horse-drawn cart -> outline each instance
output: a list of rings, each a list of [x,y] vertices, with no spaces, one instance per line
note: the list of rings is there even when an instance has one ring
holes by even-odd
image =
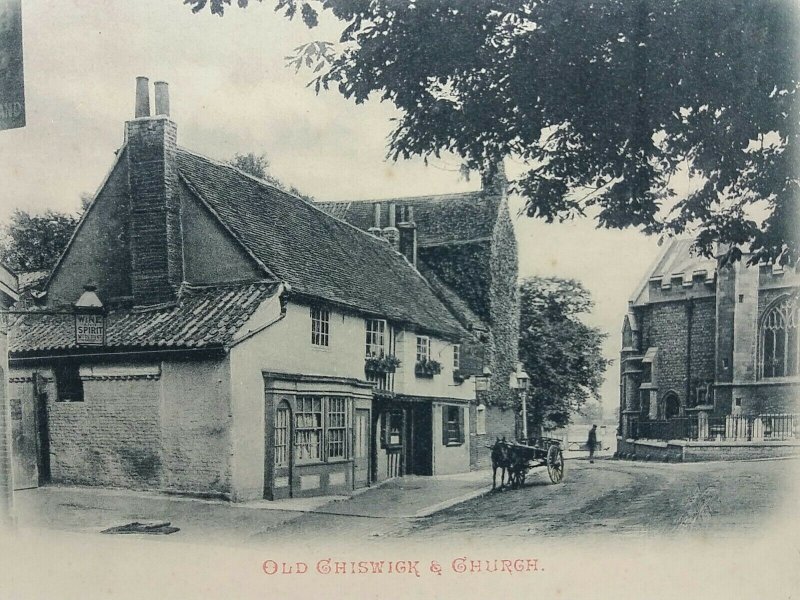
[[[493,490],[496,486],[496,472],[498,468],[502,469],[501,474],[501,488],[505,485],[505,473],[508,472],[508,482],[513,489],[524,485],[528,470],[539,467],[546,467],[548,475],[552,483],[557,484],[563,480],[565,471],[565,464],[560,440],[551,438],[530,439],[531,445],[502,440],[498,440],[492,447]]]

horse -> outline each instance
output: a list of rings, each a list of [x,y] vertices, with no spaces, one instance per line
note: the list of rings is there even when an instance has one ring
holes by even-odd
[[[509,450],[509,446],[505,439],[496,438],[496,442],[491,447],[491,456],[493,476],[493,484],[492,489],[496,490],[496,471],[501,468],[501,481],[500,490],[504,487],[505,483],[506,471],[510,467]]]
[[[528,458],[520,450],[513,447],[509,447],[507,454],[508,463],[507,467],[509,478],[509,482],[512,489],[516,489],[524,485],[528,467]]]

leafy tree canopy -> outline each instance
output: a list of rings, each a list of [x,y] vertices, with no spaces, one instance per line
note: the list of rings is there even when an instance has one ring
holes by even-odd
[[[798,255],[798,80],[795,62],[797,16],[792,0],[480,0],[276,0],[274,8],[290,19],[299,17],[312,28],[324,12],[343,22],[340,40],[314,42],[297,48],[289,64],[312,71],[316,90],[335,88],[344,96],[361,103],[371,96],[391,101],[402,111],[390,139],[389,154],[393,159],[456,152],[471,167],[484,170],[502,157],[515,156],[527,165],[527,171],[513,183],[526,202],[526,213],[552,222],[590,213],[605,228],[637,227],[650,234],[693,233],[699,249],[710,254],[716,241],[733,245],[728,258],[739,258],[739,247],[753,251],[753,260],[794,261]],[[197,12],[206,9],[221,15],[232,0],[183,0]],[[698,183],[695,190],[678,198],[674,175],[686,173]],[[249,0],[236,0],[242,8]]]
[[[53,267],[67,244],[78,222],[77,216],[50,210],[40,215],[31,214],[21,210],[15,210],[0,237],[0,260],[17,273],[29,271],[48,270]]]
[[[535,428],[541,425],[545,430],[567,426],[575,414],[581,414],[594,403],[586,403],[592,399],[600,401],[599,393],[609,361],[603,357],[601,347],[606,335],[595,328],[588,326],[581,321],[581,316],[591,310],[593,305],[590,294],[582,284],[576,281],[553,278],[532,277],[524,279],[520,286],[520,324],[519,357],[531,379],[527,397],[529,422]]]
[[[314,201],[313,197],[302,194],[295,186],[288,186],[273,176],[269,174],[270,161],[265,153],[258,155],[251,152],[247,154],[236,153],[228,163],[242,171],[265,181],[283,191],[290,193],[310,202]]]

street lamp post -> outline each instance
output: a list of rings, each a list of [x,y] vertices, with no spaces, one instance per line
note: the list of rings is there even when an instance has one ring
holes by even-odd
[[[522,436],[526,444],[528,443],[527,399],[527,392],[530,381],[528,374],[522,369],[522,363],[517,363],[516,371],[511,373],[509,384],[511,388],[517,390],[520,396],[522,425]]]

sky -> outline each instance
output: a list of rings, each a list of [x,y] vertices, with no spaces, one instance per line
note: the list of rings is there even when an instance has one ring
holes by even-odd
[[[170,83],[171,114],[178,127],[178,144],[204,155],[224,161],[238,152],[266,153],[271,163],[270,174],[320,200],[344,200],[446,193],[476,189],[480,178],[460,179],[457,159],[444,159],[425,165],[421,159],[392,163],[385,159],[394,107],[374,100],[358,106],[333,92],[317,95],[306,84],[310,76],[285,67],[285,57],[299,44],[318,39],[337,39],[337,23],[324,21],[314,31],[284,19],[272,11],[272,2],[254,3],[246,10],[231,8],[222,19],[210,14],[195,14],[179,0],[36,0],[22,0],[27,122],[26,128],[0,132],[0,221],[5,222],[15,208],[36,212],[46,210],[77,211],[82,194],[95,192],[112,164],[115,150],[121,145],[124,121],[133,117],[135,76],[143,75]],[[543,275],[578,279],[590,290],[597,305],[586,321],[609,334],[603,353],[616,361],[608,371],[602,393],[607,416],[618,403],[618,359],[621,325],[629,297],[658,253],[657,240],[634,231],[597,230],[590,219],[550,225],[517,214],[522,204],[518,198],[510,199],[520,251],[520,276]],[[510,174],[521,167],[512,161],[507,166]]]

